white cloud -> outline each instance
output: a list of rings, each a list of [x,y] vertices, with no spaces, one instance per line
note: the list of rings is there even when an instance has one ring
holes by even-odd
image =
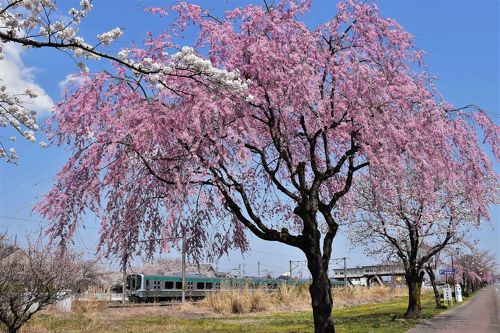
[[[84,79],[81,76],[73,74],[68,74],[65,79],[59,82],[59,87],[62,93],[67,88],[75,85],[78,86],[82,85],[84,83]]]
[[[33,67],[27,67],[23,62],[21,56],[24,50],[19,45],[11,43],[1,43],[0,45],[3,53],[5,54],[5,59],[0,61],[0,79],[2,80],[1,84],[6,86],[9,93],[14,94],[23,94],[27,88],[37,93],[38,97],[34,99],[27,98],[25,99],[27,108],[36,110],[39,116],[43,116],[49,114],[52,110],[54,103],[50,96],[48,96],[44,89],[36,83],[36,79]]]

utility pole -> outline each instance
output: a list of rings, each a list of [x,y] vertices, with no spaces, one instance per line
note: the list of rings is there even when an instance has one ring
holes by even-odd
[[[127,269],[128,257],[125,258],[127,258],[124,262],[122,268],[122,303],[123,307],[125,305],[126,295],[127,280],[127,276],[126,269]]]
[[[289,272],[291,280],[293,277],[293,269],[295,268],[299,268],[301,264],[306,262],[302,260],[292,261],[294,260],[289,260]],[[292,265],[296,264],[295,265],[295,266]]]
[[[335,265],[339,265],[340,262],[343,261],[343,265],[344,283],[344,287],[346,287],[348,286],[347,269],[347,257],[342,257],[340,258],[331,258],[329,263],[334,263]],[[335,273],[335,268],[334,270],[334,275]],[[340,273],[339,271],[338,273]]]
[[[346,257],[343,257],[344,265],[344,284],[347,289],[348,283],[347,276],[347,272]]]
[[[244,279],[245,275],[245,263],[243,263],[242,266],[242,276]]]
[[[452,281],[453,287],[454,289],[455,281],[454,265],[454,260],[453,253],[452,251],[451,258],[451,263],[452,273],[453,271],[452,276]]]
[[[258,277],[260,277],[260,262],[257,262],[258,273]]]
[[[181,239],[182,240],[181,244],[182,250],[182,266],[181,270],[182,280],[182,303],[185,303],[185,299],[186,283],[186,256],[185,239],[185,235],[183,232],[183,235]]]
[[[126,289],[126,268],[125,264],[123,268],[122,283],[122,305],[126,304],[125,303]]]

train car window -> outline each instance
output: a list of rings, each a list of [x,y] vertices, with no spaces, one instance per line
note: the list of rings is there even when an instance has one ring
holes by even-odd
[[[135,288],[135,284],[136,280],[134,279],[132,279],[131,282],[131,289],[134,290]]]
[[[187,285],[188,283],[188,288],[186,289],[193,289],[193,282],[188,282]]]
[[[146,279],[145,284],[148,289],[149,286],[149,281],[150,280]]]
[[[196,289],[205,289],[205,285],[204,282],[197,282],[196,285]]]
[[[216,290],[217,289],[220,289],[220,284],[218,281],[215,285]]]
[[[175,285],[176,289],[182,289],[182,282],[175,282]]]
[[[206,285],[206,289],[213,289],[213,283],[211,282],[207,282]]]
[[[173,289],[174,287],[174,282],[170,281],[166,281],[165,284],[165,289]]]

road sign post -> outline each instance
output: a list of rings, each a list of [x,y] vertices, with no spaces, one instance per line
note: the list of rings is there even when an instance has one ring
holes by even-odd
[[[440,269],[439,271],[440,275],[452,275],[456,273],[456,270],[454,269]]]
[[[443,301],[449,305],[453,301],[452,294],[452,289],[448,284],[446,285],[441,287],[442,292],[443,296]]]

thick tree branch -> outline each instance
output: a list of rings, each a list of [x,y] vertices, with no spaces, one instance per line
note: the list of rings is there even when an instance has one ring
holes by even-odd
[[[265,153],[262,149],[260,149],[255,146],[248,144],[244,145],[253,152],[259,155],[262,164],[265,171],[270,177],[272,181],[280,191],[289,197],[297,202],[300,202],[300,197],[291,191],[286,188],[278,179],[276,175],[279,170],[279,161],[278,159],[277,166],[272,170],[266,158]]]
[[[233,178],[223,166],[220,166],[224,169],[224,173],[230,178],[232,184],[225,180],[221,172],[214,168],[215,167],[209,168],[216,179],[214,182],[226,201],[227,202],[227,206],[243,224],[251,230],[255,235],[264,240],[278,241],[292,246],[299,247],[302,245],[302,240],[301,236],[297,236],[291,235],[287,232],[280,232],[266,226],[253,210],[251,206],[250,201],[242,185]],[[242,199],[245,208],[245,212],[249,215],[250,219],[245,216],[239,204],[233,198],[227,189],[234,188],[239,194]]]

